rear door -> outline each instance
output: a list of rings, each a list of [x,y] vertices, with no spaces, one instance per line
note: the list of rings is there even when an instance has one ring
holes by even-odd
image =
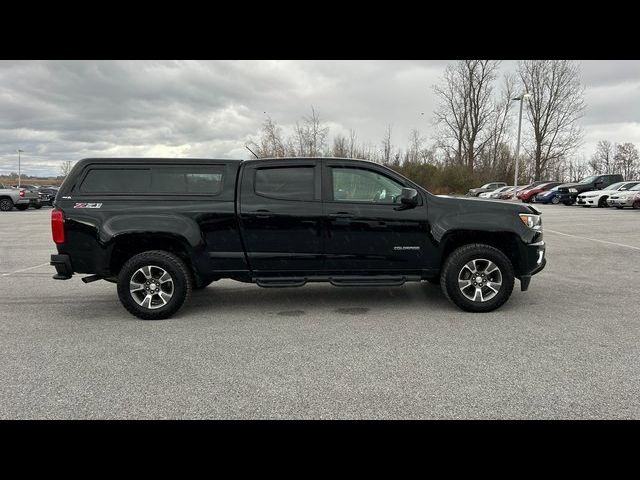
[[[243,167],[239,197],[239,208],[242,232],[249,263],[254,275],[300,274],[322,270],[324,266],[323,257],[322,207],[321,196],[321,161],[316,159],[290,160],[263,160],[246,162]]]

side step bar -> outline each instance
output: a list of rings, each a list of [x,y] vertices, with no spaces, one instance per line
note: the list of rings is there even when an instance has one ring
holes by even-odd
[[[410,275],[406,276],[398,275],[378,275],[376,276],[323,276],[301,277],[270,277],[254,278],[253,281],[259,286],[265,288],[299,287],[304,285],[309,282],[328,282],[335,286],[348,287],[394,286],[400,286],[409,281],[421,281],[421,276],[417,275]]]
[[[308,282],[305,278],[293,277],[285,277],[279,278],[259,278],[255,279],[255,283],[259,286],[265,288],[274,288],[295,287],[299,287],[304,285]]]

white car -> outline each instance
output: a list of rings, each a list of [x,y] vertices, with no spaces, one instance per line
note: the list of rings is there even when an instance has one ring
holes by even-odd
[[[477,196],[480,198],[497,198],[498,194],[502,192],[504,192],[511,188],[513,188],[513,186],[504,186],[492,191],[482,193]],[[497,194],[494,196],[492,195]]]
[[[595,190],[581,193],[577,197],[577,204],[586,207],[596,206],[597,207],[604,207],[608,206],[607,199],[613,195],[627,191],[640,184],[640,181],[624,181],[615,183],[607,187],[603,190]]]
[[[626,207],[640,208],[640,183],[627,191],[617,192],[611,195],[607,200],[608,206],[613,206],[619,209]]]

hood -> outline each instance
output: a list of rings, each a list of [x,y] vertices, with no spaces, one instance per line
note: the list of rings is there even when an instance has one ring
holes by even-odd
[[[512,213],[516,214],[521,213],[527,213],[540,214],[541,211],[530,205],[522,203],[516,203],[508,202],[492,199],[476,197],[455,197],[444,195],[439,195],[435,197],[451,208],[460,208],[466,211],[473,210],[484,213]]]

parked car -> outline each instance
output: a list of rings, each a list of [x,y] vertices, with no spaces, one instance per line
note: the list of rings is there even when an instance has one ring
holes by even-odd
[[[497,195],[502,192],[506,191],[508,189],[513,187],[509,186],[504,186],[495,190],[481,193],[477,196],[480,198],[497,198]]]
[[[527,290],[532,275],[544,269],[546,262],[540,211],[531,206],[433,195],[418,185],[383,165],[361,160],[324,158],[239,160],[147,159],[87,159],[78,161],[64,181],[51,214],[52,235],[58,252],[50,257],[58,280],[70,279],[74,273],[90,274],[85,283],[101,279],[116,282],[119,300],[130,313],[145,320],[169,318],[183,305],[193,288],[203,288],[218,279],[227,278],[271,288],[301,286],[309,282],[329,282],[337,286],[399,286],[408,281],[426,281],[439,284],[448,298],[464,311],[483,312],[494,310],[508,300],[517,277],[522,291]]]
[[[509,200],[513,199],[516,194],[521,191],[529,187],[527,186],[521,186],[517,187],[513,187],[507,191],[503,192],[498,195],[498,199],[505,200]]]
[[[546,183],[550,181],[548,180],[543,180],[541,181],[535,181],[525,186],[517,192],[516,197],[517,199],[521,199],[521,194],[526,191],[530,189]]]
[[[577,204],[586,207],[596,206],[599,207],[608,207],[607,200],[610,195],[620,192],[626,191],[639,184],[640,184],[640,181],[627,181],[625,182],[619,182],[611,185],[603,190],[597,190],[585,192],[577,196]]]
[[[560,194],[558,191],[559,185],[546,191],[544,191],[536,195],[534,201],[535,203],[550,204],[548,203],[555,204],[560,204]]]
[[[42,187],[37,190],[40,200],[43,205],[47,205],[52,206],[58,191],[58,188],[52,187]]]
[[[467,196],[478,196],[482,193],[495,191],[498,188],[506,186],[506,183],[502,182],[492,182],[494,183],[489,183],[482,186],[482,187],[471,189],[468,191]]]
[[[14,206],[19,210],[26,210],[31,206],[37,209],[42,208],[37,193],[30,191],[25,188],[17,189],[19,188],[7,187],[1,184],[0,185],[0,211],[8,211],[12,210]]]
[[[640,208],[640,183],[626,191],[619,191],[613,194],[611,194],[607,200],[608,205],[621,209],[625,207],[632,207],[636,209]]]
[[[603,190],[615,183],[624,181],[622,174],[607,174],[605,175],[594,175],[586,178],[577,183],[566,183],[559,186],[558,191],[559,201],[566,205],[573,205],[577,199],[577,195],[583,192],[595,190]]]
[[[547,182],[545,183],[541,183],[537,185],[533,185],[519,192],[517,196],[521,201],[525,203],[529,203],[534,201],[537,194],[551,189],[561,184],[561,182]]]

